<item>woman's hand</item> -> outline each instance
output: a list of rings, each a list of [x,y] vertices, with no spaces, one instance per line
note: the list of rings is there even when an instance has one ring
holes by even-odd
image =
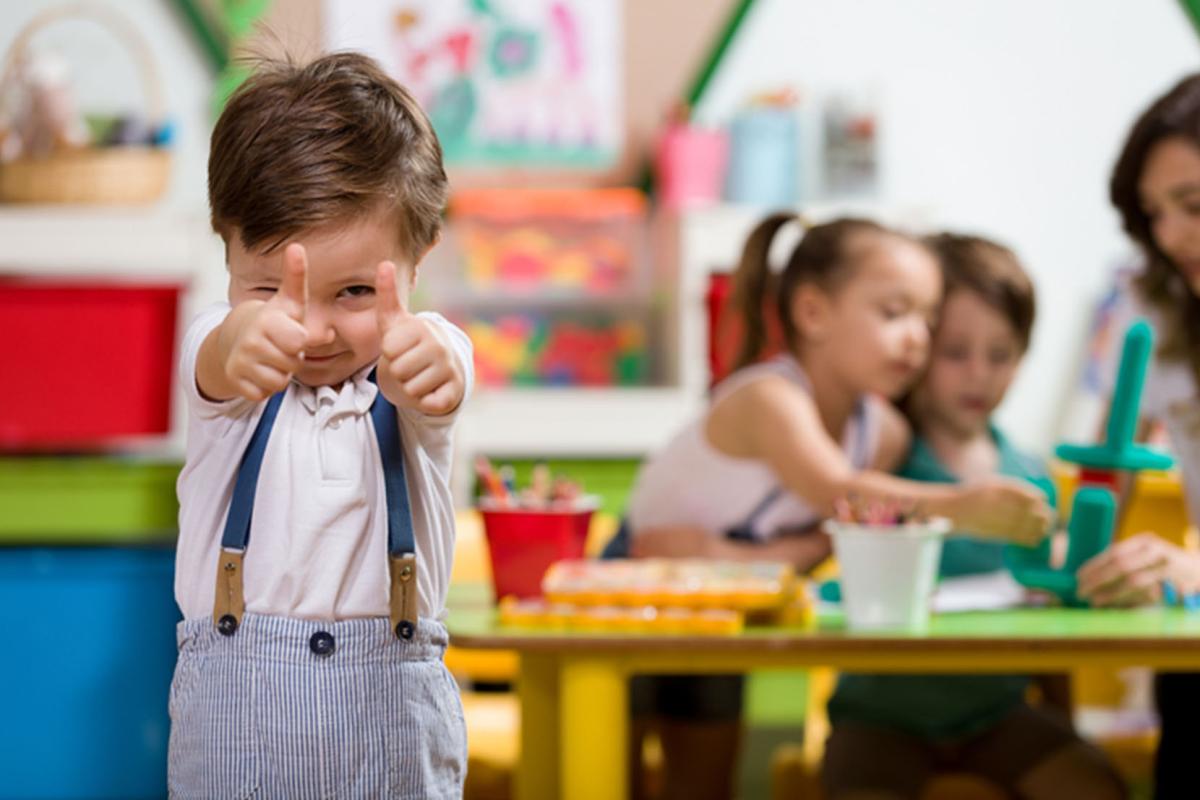
[[[1087,562],[1077,572],[1079,596],[1097,606],[1133,606],[1161,602],[1163,581],[1170,581],[1182,596],[1200,591],[1200,554],[1187,551],[1150,532],[1144,532],[1116,544]]]

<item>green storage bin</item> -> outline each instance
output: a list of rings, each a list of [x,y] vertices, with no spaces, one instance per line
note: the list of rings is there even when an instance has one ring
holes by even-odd
[[[172,541],[177,537],[178,509],[175,486],[182,465],[177,463],[139,459],[137,458],[90,457],[0,457],[0,544],[126,544]]]

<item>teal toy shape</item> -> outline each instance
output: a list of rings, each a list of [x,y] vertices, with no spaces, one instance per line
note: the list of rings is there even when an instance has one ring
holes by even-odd
[[[1172,456],[1134,443],[1146,371],[1153,345],[1153,333],[1146,321],[1139,318],[1128,330],[1125,336],[1121,360],[1115,385],[1104,442],[1093,446],[1062,444],[1055,451],[1060,459],[1090,468],[1133,471],[1169,469],[1173,464]]]
[[[1135,443],[1134,439],[1145,377],[1153,346],[1153,332],[1145,320],[1138,319],[1126,332],[1104,442],[1092,446],[1064,444],[1055,449],[1058,458],[1094,470],[1119,471],[1162,470],[1170,468],[1174,462],[1171,456]],[[1005,550],[1005,562],[1016,580],[1026,586],[1055,593],[1066,605],[1087,605],[1077,597],[1076,571],[1087,561],[1105,550],[1112,541],[1116,517],[1116,497],[1110,489],[1096,486],[1082,486],[1075,494],[1068,527],[1068,547],[1064,564],[1059,569],[1050,565],[1050,539],[1033,549],[1010,544]]]

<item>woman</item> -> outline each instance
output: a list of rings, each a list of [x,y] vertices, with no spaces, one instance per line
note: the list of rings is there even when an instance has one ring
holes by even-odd
[[[1137,119],[1113,171],[1109,193],[1127,232],[1144,254],[1145,266],[1129,288],[1134,313],[1146,318],[1155,330],[1156,344],[1142,398],[1143,417],[1163,423],[1183,476],[1191,522],[1200,522],[1200,74],[1189,76],[1156,101]],[[1200,592],[1200,554],[1186,551],[1150,533],[1143,533],[1115,545],[1079,569],[1079,593],[1097,606],[1125,606],[1161,602],[1167,584],[1179,595]],[[1155,770],[1156,798],[1195,797],[1195,755],[1200,752],[1200,674],[1158,674],[1154,688],[1162,726]]]

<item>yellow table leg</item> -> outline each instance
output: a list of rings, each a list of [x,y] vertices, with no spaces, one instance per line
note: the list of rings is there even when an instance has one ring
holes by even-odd
[[[515,777],[515,793],[518,800],[542,800],[559,796],[559,683],[558,664],[555,656],[536,654],[522,654],[520,664],[517,688],[521,709],[521,739],[520,754]]]
[[[627,677],[617,661],[568,657],[563,660],[560,674],[561,710],[561,800],[623,800],[627,797],[628,700]]]

